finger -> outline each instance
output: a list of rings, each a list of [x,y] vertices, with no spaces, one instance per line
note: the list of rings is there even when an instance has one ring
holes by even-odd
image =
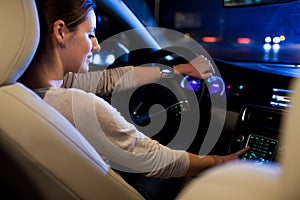
[[[244,153],[249,150],[249,147],[244,147],[244,148],[234,153],[234,155],[238,156]]]
[[[215,73],[215,69],[214,69],[213,65],[210,60],[206,60],[206,61],[201,63],[200,65],[201,67],[200,66],[201,69],[206,71],[207,72]]]
[[[214,67],[212,63],[211,65],[211,61],[209,61],[211,72],[215,74],[216,72],[215,73],[215,68]]]
[[[212,73],[206,73],[201,75],[202,77],[202,79],[206,79],[211,77],[212,75]]]
[[[191,61],[192,64],[199,65],[203,63],[208,63],[209,61],[207,58],[202,55],[197,57]]]
[[[205,60],[209,60],[203,55],[201,55],[200,58]]]

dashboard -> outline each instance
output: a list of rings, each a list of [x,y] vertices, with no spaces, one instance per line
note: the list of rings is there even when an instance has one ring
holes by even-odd
[[[213,114],[211,99],[218,99],[222,105],[215,105],[220,109],[224,109],[225,115],[225,120],[221,135],[215,146],[210,153],[215,154],[226,154],[244,146],[253,144],[253,136],[257,136],[259,141],[262,137],[268,141],[275,141],[280,143],[280,124],[283,115],[292,104],[290,84],[292,80],[300,76],[300,67],[296,64],[287,64],[284,59],[280,60],[286,63],[279,63],[279,59],[283,55],[290,55],[291,51],[286,51],[285,46],[286,41],[281,42],[280,54],[270,53],[272,59],[268,61],[266,54],[257,51],[266,51],[264,42],[260,41],[266,34],[259,37],[259,43],[241,44],[234,40],[221,40],[217,37],[204,37],[210,34],[204,31],[211,29],[203,20],[203,36],[195,33],[193,27],[173,27],[172,15],[162,16],[161,25],[166,20],[168,27],[187,34],[203,44],[203,38],[213,38],[220,43],[207,43],[203,45],[214,61],[217,74],[205,81],[192,78],[188,76],[180,77],[174,81],[177,89],[181,91],[179,97],[175,95],[168,88],[164,87],[165,83],[151,84],[139,88],[132,93],[128,107],[121,110],[129,110],[129,114],[123,114],[127,119],[143,130],[153,121],[167,118],[166,123],[158,133],[150,136],[166,146],[176,136],[182,115],[186,113],[192,113],[196,107],[200,108],[201,119],[199,121],[197,134],[188,150],[198,154],[205,137],[210,122],[210,118]],[[131,42],[130,37],[125,37],[121,34],[120,44],[124,47],[122,51],[126,52],[124,57],[114,62],[112,67],[116,67],[128,65],[136,65],[158,61],[161,57],[165,59],[168,53],[161,51],[157,53],[143,49],[131,51],[130,45],[137,43]],[[109,13],[104,9],[100,13],[102,20],[99,26],[100,34],[107,33],[111,30],[115,30],[111,35],[134,28],[141,28],[131,26],[131,23],[124,27],[124,30],[119,30],[120,25],[111,25],[121,20],[124,26],[123,18],[130,15],[122,15],[119,20],[117,15],[112,18],[104,16]],[[199,8],[203,14],[213,9],[221,9],[225,16],[211,17],[212,23],[220,28],[219,17],[230,20],[234,13],[238,17],[242,14],[236,12],[240,10],[223,9],[219,1],[214,1],[208,4],[204,3],[208,8],[203,7]],[[134,42],[138,36],[147,43],[153,43],[152,34],[135,35]],[[232,33],[232,27],[226,31],[222,29],[224,34],[215,34],[225,36]],[[197,101],[192,101],[185,96],[196,94]],[[120,49],[115,47],[111,51],[107,51],[109,56]],[[270,13],[274,7],[268,12],[258,8],[261,15]],[[177,38],[174,42],[175,46],[182,41]],[[178,17],[175,5],[173,15]],[[273,150],[277,152],[279,148],[277,143]],[[167,61],[167,65],[172,67],[173,62]],[[105,46],[102,42],[102,52],[105,52]],[[189,121],[197,121],[198,119],[191,117]],[[188,14],[190,8],[185,8]],[[272,159],[276,158],[275,152]],[[163,3],[161,9],[165,9]],[[119,94],[123,97],[127,94]],[[154,44],[148,47],[153,48]],[[127,21],[132,21],[128,17]],[[169,35],[164,36],[169,39]],[[257,62],[252,60],[262,60]],[[256,23],[257,19],[252,21]],[[261,57],[265,59],[257,59]]]
[[[225,140],[229,143],[228,152],[232,153],[245,146],[250,146],[249,152],[241,156],[242,160],[255,159],[260,164],[272,161],[276,161],[277,157],[281,155],[284,147],[280,146],[281,124],[282,119],[292,105],[292,97],[293,90],[290,89],[290,85],[293,80],[299,76],[299,66],[274,64],[238,62],[231,62],[220,60],[215,60],[217,66],[224,81],[224,85],[227,97],[227,111],[235,113],[236,119],[231,136],[227,135],[230,139]]]
[[[274,108],[283,109],[291,107],[291,94],[294,92],[289,88],[291,80],[298,77],[300,74],[300,69],[298,65],[262,64],[256,63],[234,62],[215,59],[216,67],[219,71],[219,75],[213,76],[207,80],[206,84],[211,95],[217,95],[221,96],[225,95],[228,102],[227,104],[230,111],[239,112],[245,104],[254,104]],[[194,90],[197,94],[201,89],[201,85],[202,81],[187,76],[182,79],[180,84],[183,89],[190,90]]]
[[[282,109],[287,108],[291,106],[291,101],[290,96],[293,91],[289,89],[291,80],[299,75],[299,67],[291,67],[289,68],[284,65],[279,64],[276,66],[268,67],[268,64],[267,64],[236,62],[231,62],[219,60],[216,59],[215,62],[222,76],[227,97],[228,105],[228,109],[235,112],[240,112],[244,104],[251,104]]]
[[[155,84],[149,84],[141,87],[134,91],[130,92],[129,115],[122,114],[129,120],[139,127],[143,132],[154,121],[165,119],[165,124],[157,133],[148,135],[153,139],[157,140],[162,144],[167,145],[176,137],[183,114],[185,113],[189,115],[198,107],[200,108],[200,115],[203,116],[199,121],[197,134],[188,149],[190,151],[194,153],[198,153],[205,139],[205,135],[211,122],[209,118],[213,115],[211,99],[216,99],[221,103],[214,105],[219,109],[224,109],[226,117],[223,129],[220,138],[210,154],[225,154],[233,152],[252,143],[251,137],[256,136],[264,139],[268,141],[276,141],[276,147],[273,148],[274,154],[272,160],[276,159],[277,152],[280,134],[280,125],[282,116],[292,104],[291,94],[294,92],[289,88],[291,81],[299,76],[299,66],[295,65],[244,62],[230,61],[213,58],[217,73],[205,81],[186,76],[181,76],[174,79],[172,84],[169,80]],[[171,66],[176,63],[176,59],[170,62],[164,60],[166,53],[154,53],[156,59],[161,63]],[[148,52],[142,50],[134,52],[135,56],[127,56],[140,58]],[[197,99],[192,101],[189,97],[195,93]],[[128,94],[127,90],[123,93],[120,93],[121,98]],[[182,90],[178,96],[172,92]],[[249,159],[249,155],[244,155],[243,159]],[[191,117],[190,121],[198,119]],[[151,52],[148,57],[153,58]],[[119,110],[126,110],[125,107]],[[250,157],[255,158],[251,153]],[[168,89],[167,85],[172,85]]]
[[[282,119],[292,105],[292,97],[293,90],[289,88],[292,81],[299,76],[300,69],[298,65],[260,63],[243,62],[227,61],[219,59],[214,59],[215,65],[219,73],[206,81],[206,95],[204,94],[201,107],[205,107],[210,106],[205,99],[213,96],[224,100],[226,104],[227,118],[219,141],[211,153],[219,154],[222,152],[232,153],[246,146],[252,147],[249,152],[241,156],[242,160],[256,159],[259,164],[276,161],[277,157],[281,155],[284,148],[280,146],[280,138],[281,132],[280,127]],[[202,93],[203,81],[188,77],[184,77],[181,82],[180,86],[186,90],[192,90],[197,93]]]

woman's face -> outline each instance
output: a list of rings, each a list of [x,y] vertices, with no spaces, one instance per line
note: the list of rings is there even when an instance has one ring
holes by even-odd
[[[65,44],[67,51],[64,52],[64,61],[65,73],[70,72],[85,72],[89,71],[89,64],[92,58],[92,53],[101,50],[97,40],[95,36],[96,22],[96,17],[94,11],[90,11],[85,19],[82,23],[78,25],[75,32],[70,32],[66,36]]]

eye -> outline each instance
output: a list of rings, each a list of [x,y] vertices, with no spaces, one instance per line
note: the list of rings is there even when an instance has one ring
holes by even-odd
[[[89,38],[93,39],[94,37],[95,39],[95,35],[91,34],[89,34]]]

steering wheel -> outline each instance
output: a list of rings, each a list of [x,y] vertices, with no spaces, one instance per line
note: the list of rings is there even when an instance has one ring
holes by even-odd
[[[199,80],[186,76],[181,75],[170,79],[163,79],[158,83],[153,83],[142,86],[135,90],[130,96],[129,107],[130,118],[134,123],[143,133],[165,145],[170,146],[173,148],[188,148],[186,143],[192,143],[192,140],[180,145],[176,142],[172,143],[173,140],[178,136],[178,132],[188,129],[190,136],[188,136],[186,132],[183,136],[186,141],[188,137],[192,139],[196,137],[199,126],[204,127],[204,125],[200,123],[200,116],[209,115],[209,109],[200,109],[199,106],[203,100],[204,94],[208,91],[204,80]],[[156,65],[162,65],[172,67],[177,64],[186,63],[197,57],[197,53],[182,47],[171,47],[159,50],[158,50],[148,55],[143,61],[147,65],[153,63]],[[209,116],[207,116],[202,119],[209,118]],[[185,123],[184,127],[180,127]],[[182,138],[178,139],[182,141]]]
[[[178,77],[163,79],[158,83],[149,84],[141,87],[135,93],[137,97],[133,99],[140,99],[136,102],[132,101],[131,108],[131,116],[136,124],[141,125],[146,125],[151,121],[150,118],[156,116],[165,111],[172,111],[173,114],[180,116],[181,112],[185,112],[190,110],[193,105],[202,99],[205,87],[204,86],[204,80],[199,80],[193,79],[187,76],[178,76]],[[171,48],[161,49],[156,51],[148,56],[147,57],[144,62],[147,63],[154,63],[155,66],[167,66],[171,68],[175,65],[189,62],[189,61],[197,56],[195,52],[187,51],[181,47],[176,47],[176,53],[172,52],[173,47]],[[189,93],[195,93],[197,96],[197,102],[195,102],[191,105],[187,92],[183,91],[186,89]],[[147,110],[149,111],[150,107],[156,104],[161,104],[163,110],[157,110],[154,114],[152,111],[151,115]],[[185,58],[181,55],[179,51],[185,51],[186,56],[188,52],[188,56]],[[192,81],[195,84],[191,85]],[[141,104],[142,101],[146,102]],[[156,98],[150,98],[154,96]]]
[[[113,106],[117,108],[128,121],[136,125],[137,128],[146,135],[158,141],[162,144],[172,148],[187,149],[193,149],[190,151],[198,152],[200,144],[204,138],[210,122],[211,108],[211,95],[219,96],[220,92],[218,91],[221,87],[215,82],[222,82],[218,76],[215,75],[206,80],[200,80],[185,76],[176,76],[171,79],[163,79],[158,83],[153,83],[142,86],[130,92],[121,92],[115,95],[112,102]],[[211,57],[205,51],[197,52],[192,49],[188,49],[181,46],[173,46],[158,50],[140,49],[137,51],[132,51],[125,57],[130,61],[131,58],[135,58],[134,62],[129,63],[135,66],[152,65],[150,64],[172,67],[177,64],[187,63],[201,54],[209,58]],[[118,67],[118,61],[111,67]],[[125,105],[124,102],[130,102]],[[136,58],[140,58],[138,61]]]

